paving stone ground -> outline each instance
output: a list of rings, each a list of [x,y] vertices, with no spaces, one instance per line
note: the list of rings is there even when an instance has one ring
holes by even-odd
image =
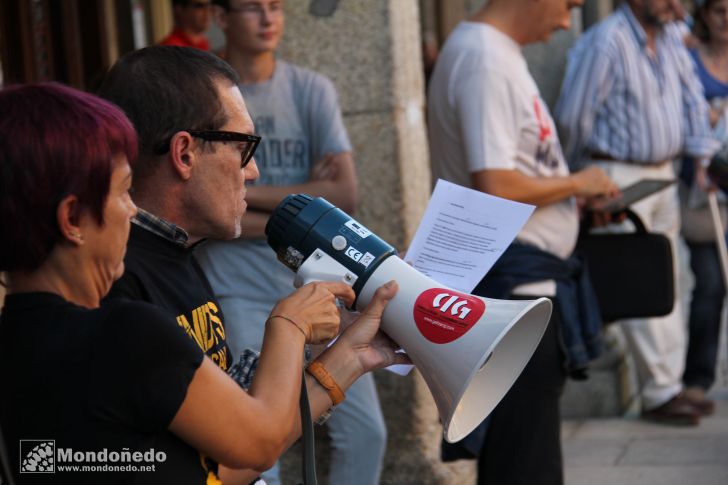
[[[650,423],[639,419],[634,411],[621,418],[570,420],[562,425],[566,485],[728,485],[728,386],[722,377],[709,396],[717,401],[717,410],[715,415],[703,418],[698,427],[674,427]]]
[[[565,485],[728,485],[728,373],[724,365],[720,365],[718,379],[709,396],[718,403],[715,415],[703,418],[698,427],[674,427],[650,423],[639,419],[636,406],[623,417],[595,419],[566,420],[562,426],[563,446],[565,469]],[[681,265],[680,292],[684,313],[688,307],[693,283],[688,264],[688,254],[684,244],[679,244],[678,257]],[[728,349],[724,346],[720,350],[723,360]]]

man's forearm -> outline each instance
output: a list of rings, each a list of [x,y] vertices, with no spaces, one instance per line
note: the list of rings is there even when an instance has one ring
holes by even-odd
[[[304,193],[316,197],[323,197],[347,213],[353,213],[357,202],[357,179],[353,159],[350,152],[341,152],[328,155],[315,163],[311,169],[310,180],[301,184],[281,186],[274,186],[262,185],[249,187],[246,199],[251,209],[271,213],[285,197],[290,194]]]
[[[472,174],[474,188],[483,192],[507,199],[539,206],[543,206],[558,202],[575,194],[575,188],[573,179],[569,177],[556,177],[532,178],[517,171],[493,170],[488,170]]]
[[[343,186],[341,182],[334,180],[322,180],[320,181],[313,181],[301,184],[282,186],[254,186],[249,188],[246,197],[249,207],[257,211],[272,212],[285,197],[291,194],[305,193],[313,196],[322,197],[346,212],[353,212],[356,199],[355,194],[356,188]]]

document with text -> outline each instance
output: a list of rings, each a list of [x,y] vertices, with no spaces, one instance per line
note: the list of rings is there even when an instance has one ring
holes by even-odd
[[[471,293],[476,286],[512,242],[535,209],[535,206],[507,200],[454,184],[440,179],[436,185],[426,211],[404,259],[416,269],[441,284],[466,293]],[[407,375],[413,367],[409,365],[393,365],[385,369],[400,375]]]
[[[512,242],[535,209],[535,206],[507,200],[454,184],[440,179],[436,185],[426,211],[404,259],[418,270],[436,281],[459,291],[470,293]]]

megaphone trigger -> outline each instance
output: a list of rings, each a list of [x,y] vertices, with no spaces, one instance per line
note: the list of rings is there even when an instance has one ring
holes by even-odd
[[[307,258],[304,261],[299,268],[294,279],[294,286],[299,287],[314,281],[341,281],[352,287],[357,281],[357,275],[348,270],[348,269],[324,252],[320,250],[316,250]]]

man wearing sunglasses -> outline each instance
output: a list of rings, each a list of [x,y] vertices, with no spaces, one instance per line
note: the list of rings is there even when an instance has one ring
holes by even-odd
[[[256,153],[260,176],[247,192],[246,199],[248,206],[242,238],[232,242],[214,242],[201,249],[199,259],[227,316],[247,322],[240,327],[232,326],[228,329],[233,355],[245,348],[260,348],[263,328],[249,323],[267,315],[275,301],[292,290],[293,273],[279,263],[265,239],[264,229],[270,214],[284,197],[291,193],[306,193],[313,196],[321,196],[344,211],[352,212],[356,203],[357,181],[351,153],[351,146],[342,118],[335,89],[331,81],[319,74],[276,58],[275,50],[283,34],[284,22],[284,6],[282,0],[234,0],[227,2],[215,1],[216,9],[215,17],[226,36],[226,59],[242,80],[239,86],[252,117],[258,134],[264,137]]]
[[[160,45],[178,46],[185,47],[192,47],[206,51],[210,49],[209,42],[205,35],[209,27],[211,16],[211,0],[172,0],[173,5],[174,25],[172,32],[160,42]]]
[[[258,382],[250,383],[258,359],[256,353],[246,351],[232,369],[226,327],[232,318],[225,316],[196,260],[197,244],[204,239],[225,240],[240,237],[243,217],[246,213],[247,185],[259,176],[253,155],[260,142],[238,86],[238,76],[230,66],[212,54],[190,48],[154,46],[127,54],[113,66],[102,83],[100,95],[122,107],[139,134],[139,156],[132,166],[134,172],[133,197],[138,209],[129,237],[123,277],[114,284],[109,297],[146,301],[173,313],[177,323],[221,369],[227,370],[241,386],[251,385],[254,393]],[[310,314],[327,307],[335,310],[334,297],[352,297],[349,287],[329,282],[307,285],[282,301],[290,307],[290,313],[269,318],[265,349],[268,355],[280,355],[281,347],[270,341],[272,322],[280,320],[288,325],[303,322],[320,327],[323,320]],[[189,445],[167,432],[168,437],[154,444],[158,451],[182,451],[167,456],[190,457],[191,450],[195,459],[179,459],[167,463],[177,476],[184,476],[199,483],[250,484],[257,474],[256,470],[233,470],[221,467],[204,455],[195,456]],[[343,359],[328,361],[327,377],[306,376],[306,388],[316,418],[325,405],[339,403],[342,396],[331,383],[352,376],[345,366],[352,358],[345,354]],[[204,386],[207,405],[219,404],[220,395]],[[263,356],[257,378],[265,380],[266,360],[272,357]],[[198,441],[195,449],[209,449],[210,443]],[[267,428],[286,425],[262,421],[260,425]],[[216,434],[207,429],[205,441],[216,439]],[[213,413],[203,411],[201,419],[214,419]],[[318,294],[306,303],[299,296]],[[347,343],[351,330],[338,341]],[[225,437],[220,437],[215,444],[218,450]],[[308,339],[313,334],[299,327]],[[133,336],[141,340],[149,336],[141,334]],[[365,328],[359,335],[372,335]],[[351,397],[349,387],[344,403]]]
[[[238,77],[228,64],[211,54],[199,50],[180,47],[154,46],[127,54],[113,66],[102,83],[99,94],[122,108],[133,123],[139,135],[139,158],[134,164],[133,199],[139,210],[132,224],[125,260],[124,276],[115,283],[107,298],[122,298],[146,301],[173,313],[178,324],[222,370],[228,371],[238,357],[229,352],[223,312],[195,258],[196,245],[204,239],[232,239],[240,236],[246,207],[246,184],[258,178],[258,170],[253,155],[260,141],[237,85]],[[207,483],[217,483],[218,465],[202,455]],[[176,442],[159,443],[159,449],[181,446]],[[246,354],[248,367],[254,364],[255,354]]]

